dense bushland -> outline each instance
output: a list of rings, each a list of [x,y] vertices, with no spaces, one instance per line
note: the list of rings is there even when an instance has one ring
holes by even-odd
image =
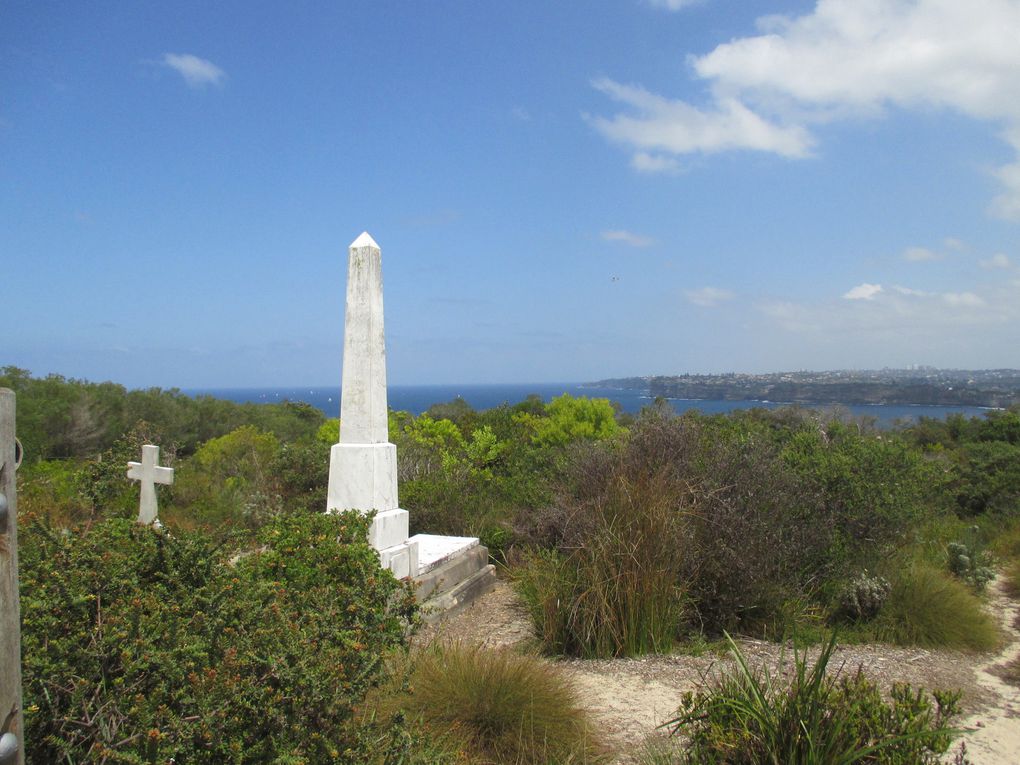
[[[18,390],[18,428],[28,456],[19,471],[28,720],[40,762],[71,758],[122,763],[177,756],[180,761],[264,762],[483,761],[510,739],[456,738],[470,725],[461,712],[408,728],[421,692],[372,719],[357,711],[372,687],[387,681],[383,665],[405,638],[397,586],[363,543],[364,520],[323,516],[330,446],[338,440],[338,423],[301,404],[242,406],[163,391],[134,391],[53,377],[38,379],[8,366],[0,383]],[[411,510],[412,531],[479,536],[524,593],[547,653],[611,657],[669,650],[680,640],[733,633],[822,641],[834,626],[847,638],[979,650],[995,645],[997,630],[979,606],[991,566],[1001,561],[1020,569],[1020,409],[878,431],[867,422],[798,409],[677,416],[661,401],[635,417],[619,413],[609,402],[564,396],[546,404],[534,397],[481,412],[456,399],[418,416],[391,411],[390,438],[398,447],[401,504]],[[159,443],[163,463],[175,467],[175,484],[160,488],[160,512],[168,534],[134,527],[138,490],[123,475],[143,443]],[[492,656],[448,651],[416,664],[466,672],[482,682],[456,690],[478,694],[450,702],[468,710],[486,696],[511,699],[525,716],[531,679],[505,687]],[[825,698],[879,715],[864,686]],[[907,717],[884,717],[890,726],[932,719],[923,707],[906,705]],[[552,756],[518,734],[519,762]],[[528,723],[540,737],[543,724],[536,711]]]
[[[522,535],[536,550],[524,556],[516,575],[550,651],[600,657],[663,649],[689,630],[718,635],[725,629],[776,637],[808,622],[836,621],[848,615],[841,605],[848,586],[871,569],[905,570],[899,556],[916,542],[926,523],[946,515],[945,478],[941,465],[893,434],[867,434],[838,422],[821,422],[809,416],[771,418],[761,413],[718,418],[668,416],[657,410],[639,417],[625,439],[580,445],[564,454],[558,494],[550,509],[529,515]],[[933,596],[959,595],[945,602],[959,624],[977,628],[970,642],[947,641],[965,647],[987,648],[992,630],[973,597],[945,571],[936,571]],[[875,627],[880,636],[908,642],[939,643],[939,634],[915,625],[899,631]],[[895,576],[888,612],[904,616],[903,596],[912,580],[905,574]],[[852,621],[878,616],[880,603],[869,613],[851,614]],[[887,614],[880,624],[896,622]]]
[[[17,410],[19,436],[29,461],[93,457],[107,449],[140,421],[156,425],[166,440],[166,445],[173,443],[182,454],[190,454],[201,443],[248,424],[288,442],[313,433],[326,418],[321,411],[307,404],[290,402],[278,404],[239,404],[206,396],[188,397],[176,389],[129,390],[112,382],[94,383],[52,375],[36,379],[26,370],[6,365],[0,368],[0,386],[12,389],[17,395]]]

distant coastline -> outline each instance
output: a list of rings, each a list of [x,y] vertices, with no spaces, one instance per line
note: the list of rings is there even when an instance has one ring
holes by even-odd
[[[646,383],[628,386],[570,382],[570,383],[435,385],[391,385],[388,389],[388,402],[391,409],[409,412],[416,416],[428,410],[432,405],[445,403],[459,397],[479,411],[506,403],[513,405],[534,394],[546,402],[565,393],[575,396],[607,398],[615,402],[624,413],[636,414],[655,400]],[[975,417],[983,416],[985,409],[977,406],[959,405],[891,404],[855,404],[841,401],[815,404],[807,404],[770,399],[739,399],[679,397],[667,397],[674,410],[680,414],[691,409],[709,415],[754,408],[776,409],[796,403],[811,407],[843,409],[853,416],[871,418],[881,427],[890,427],[903,420],[915,420],[921,417],[943,419],[953,414]],[[329,386],[312,386],[279,388],[213,388],[187,389],[180,392],[190,396],[207,395],[240,403],[259,403],[304,402],[322,410],[329,417],[339,416],[340,392],[338,384]],[[645,378],[627,378],[640,381]]]
[[[785,372],[765,374],[743,374],[652,376],[607,379],[584,385],[593,388],[623,390],[644,390],[651,398],[660,397],[674,400],[755,401],[805,405],[978,407],[988,409],[1007,408],[1020,402],[1020,370],[1009,369],[987,370],[943,370],[931,368],[858,370],[841,370],[822,372]]]

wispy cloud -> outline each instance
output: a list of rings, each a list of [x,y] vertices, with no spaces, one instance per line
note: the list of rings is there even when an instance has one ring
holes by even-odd
[[[941,259],[941,255],[929,249],[922,247],[910,247],[905,250],[903,254],[904,259],[911,262],[919,262],[932,261]]]
[[[979,261],[979,264],[982,268],[990,270],[999,269],[1010,269],[1012,264],[1008,256],[1002,253],[997,253],[989,258]]]
[[[730,300],[734,298],[734,293],[728,290],[708,286],[693,290],[687,290],[684,293],[688,301],[696,305],[704,307],[713,307],[723,302]]]
[[[1001,344],[1008,337],[1015,337],[1015,328],[1020,319],[1020,279],[1017,284],[1001,284],[981,291],[929,292],[900,286],[878,290],[879,285],[862,285],[843,295],[844,299],[807,302],[792,300],[762,301],[754,306],[756,310],[783,329],[816,339],[828,345],[838,338],[866,347],[868,343],[888,343],[907,353],[922,338],[935,350],[973,346],[976,340],[974,326],[995,327],[998,334],[996,344]],[[860,293],[854,298],[848,297],[855,292]]]
[[[657,157],[656,163],[663,167],[663,154],[714,153],[736,149],[754,149],[773,152],[790,157],[803,157],[809,155],[813,140],[804,128],[773,123],[761,117],[735,98],[720,99],[710,110],[700,110],[680,100],[670,100],[652,93],[639,86],[622,84],[604,77],[591,83],[595,88],[631,109],[631,113],[620,113],[611,118],[588,117],[596,129],[609,139],[635,149],[646,156],[639,160],[635,154],[634,165],[647,171],[651,166],[650,158]]]
[[[631,167],[640,172],[649,173],[676,174],[680,172],[681,167],[679,162],[676,158],[659,154],[655,155],[640,151],[632,156],[631,163]]]
[[[985,301],[973,292],[965,292],[955,293],[949,292],[941,295],[942,299],[951,306],[972,307],[981,307],[986,305]]]
[[[532,118],[530,112],[526,109],[517,105],[511,111],[512,116],[518,120],[524,122],[531,121]]]
[[[847,300],[873,300],[877,295],[883,291],[883,287],[879,284],[863,283],[855,287],[844,293],[842,297]]]
[[[600,236],[603,240],[611,242],[618,242],[633,247],[639,248],[648,247],[655,244],[655,240],[649,237],[624,230],[607,230],[601,232]]]
[[[1010,0],[976,0],[973,4],[940,0],[819,0],[811,11],[800,15],[772,15],[758,19],[760,34],[734,39],[688,61],[693,75],[707,85],[705,105],[665,98],[636,85],[622,85],[610,79],[597,80],[592,85],[626,108],[610,117],[588,117],[593,126],[609,139],[633,150],[662,156],[741,149],[768,152],[791,158],[810,156],[815,139],[811,131],[819,125],[848,118],[881,116],[887,108],[928,111],[946,110],[988,123],[1016,153],[1016,159],[994,170],[1001,192],[992,200],[989,211],[1002,218],[1020,220],[1020,110],[1016,96],[1020,83],[1020,45],[1016,45],[1016,31],[1020,26],[1020,3]],[[681,0],[654,0],[658,5],[675,10],[686,4]]]
[[[665,9],[671,11],[678,11],[694,5],[700,4],[705,0],[648,0],[651,6]]]
[[[165,53],[162,59],[163,64],[179,73],[191,88],[200,88],[210,85],[220,85],[226,77],[226,73],[220,68],[210,61],[191,54],[186,54]]]

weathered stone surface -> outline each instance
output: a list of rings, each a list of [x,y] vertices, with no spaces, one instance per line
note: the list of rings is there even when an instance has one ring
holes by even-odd
[[[355,444],[379,444],[388,442],[388,423],[381,250],[369,234],[365,231],[350,245],[346,301],[342,382],[340,443]]]

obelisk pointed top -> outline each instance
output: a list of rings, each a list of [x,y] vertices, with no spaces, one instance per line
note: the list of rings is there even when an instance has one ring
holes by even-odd
[[[371,247],[376,249],[380,249],[378,245],[366,230],[350,245],[351,249],[367,247]]]

